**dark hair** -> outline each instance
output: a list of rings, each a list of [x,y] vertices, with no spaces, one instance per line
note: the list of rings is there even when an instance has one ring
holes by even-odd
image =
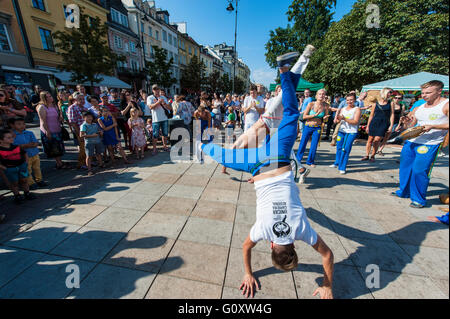
[[[356,94],[354,93],[348,93],[346,96],[346,98],[350,97],[354,97],[355,101],[356,99]]]
[[[257,91],[257,86],[253,85],[250,86],[250,91]]]
[[[6,134],[12,134],[12,131],[8,129],[1,129],[0,132],[0,140],[3,140]]]
[[[95,95],[90,95],[92,96],[88,96],[87,99],[88,102],[91,103],[91,99],[96,99],[98,103],[99,101],[100,103],[100,99],[99,97]]]
[[[14,117],[9,119],[8,119],[7,123],[9,124],[7,125],[14,125],[16,122],[21,121],[25,122],[25,119],[21,117]]]
[[[296,269],[298,265],[298,257],[293,245],[292,244],[288,245],[279,245],[275,247],[272,251],[272,262],[275,268],[284,271],[290,271]]]
[[[83,117],[91,116],[95,118],[95,115],[93,113],[89,112],[84,112],[82,113]]]

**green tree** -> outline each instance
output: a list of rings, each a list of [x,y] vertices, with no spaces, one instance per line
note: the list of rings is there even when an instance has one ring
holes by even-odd
[[[363,85],[424,71],[449,75],[449,5],[447,0],[407,0],[403,1],[387,0],[373,0],[369,1],[359,0],[353,6],[352,10],[338,22],[332,24],[324,39],[323,44],[312,57],[309,65],[304,75],[309,81],[318,82],[324,82],[331,92],[343,92],[355,89],[360,89]],[[366,13],[367,4],[375,4],[379,7],[380,21],[380,27],[368,28],[366,23],[370,18],[370,13]]]
[[[239,77],[235,77],[235,93],[241,95],[246,93],[246,85],[244,81],[240,78]]]
[[[112,75],[118,61],[125,61],[125,57],[116,54],[108,47],[107,38],[108,26],[102,23],[98,17],[93,18],[83,14],[83,8],[80,8],[80,23],[79,28],[73,28],[64,32],[58,31],[53,34],[53,38],[56,40],[55,47],[59,49],[58,54],[62,56],[63,62],[59,67],[61,71],[71,72],[71,81],[80,83],[89,82],[93,85],[103,80],[100,74]]]
[[[219,92],[224,93],[231,93],[232,89],[232,82],[227,73],[224,73],[219,80],[219,89],[218,87]]]
[[[172,77],[171,69],[173,65],[173,58],[167,59],[167,53],[165,49],[160,48],[156,46],[152,46],[154,50],[155,57],[153,61],[149,61],[146,65],[150,79],[151,84],[157,84],[163,88],[169,88],[177,82],[176,78]]]
[[[293,0],[287,12],[288,19],[293,25],[288,24],[287,28],[278,28],[274,31],[270,30],[270,40],[265,44],[266,52],[266,60],[272,68],[276,68],[276,57],[290,51],[297,51],[302,52],[304,48],[307,44],[312,44],[318,48],[321,44],[322,40],[330,25],[334,13],[330,11],[336,4],[336,0]]]
[[[180,83],[182,90],[191,93],[199,93],[206,81],[205,78],[205,72],[206,68],[203,62],[198,59],[197,56],[193,56],[186,68],[182,70],[182,74],[181,78]]]
[[[208,91],[212,93],[218,92],[219,89],[221,76],[219,71],[215,70],[207,77],[207,83]]]

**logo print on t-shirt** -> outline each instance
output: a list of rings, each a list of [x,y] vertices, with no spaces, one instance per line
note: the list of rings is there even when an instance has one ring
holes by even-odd
[[[440,115],[438,114],[430,114],[429,116],[429,120],[433,121],[434,120],[438,119]]]
[[[274,234],[279,238],[282,237],[282,238],[287,237],[289,236],[291,232],[291,228],[285,221],[287,217],[286,215],[283,220],[278,222],[274,224],[273,229]]]

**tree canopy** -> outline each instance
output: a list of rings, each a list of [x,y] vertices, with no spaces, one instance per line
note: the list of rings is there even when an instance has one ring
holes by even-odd
[[[107,42],[108,25],[101,23],[101,20],[97,17],[92,18],[87,15],[83,14],[83,8],[80,8],[80,23],[79,28],[73,28],[64,32],[58,31],[53,34],[53,38],[56,40],[55,47],[59,49],[58,54],[62,56],[63,64],[58,67],[63,71],[72,72],[71,81],[79,83],[88,82],[92,85],[103,80],[100,74],[112,75],[118,61],[124,61],[125,57],[115,54],[110,48]]]
[[[197,56],[193,56],[191,60],[187,66],[182,71],[180,83],[182,90],[191,93],[199,93],[206,82],[205,77],[205,70],[206,68],[203,62],[198,59]]]
[[[171,70],[173,62],[173,58],[170,58],[170,60],[167,60],[167,54],[165,50],[156,46],[151,46],[153,47],[155,56],[153,61],[148,61],[146,65],[150,79],[150,82],[157,85],[167,89],[177,82],[176,78],[172,77],[172,73]]]

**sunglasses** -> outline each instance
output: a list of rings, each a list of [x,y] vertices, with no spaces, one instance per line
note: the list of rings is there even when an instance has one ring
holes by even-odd
[[[4,94],[0,94],[0,97],[5,97],[5,95]]]

